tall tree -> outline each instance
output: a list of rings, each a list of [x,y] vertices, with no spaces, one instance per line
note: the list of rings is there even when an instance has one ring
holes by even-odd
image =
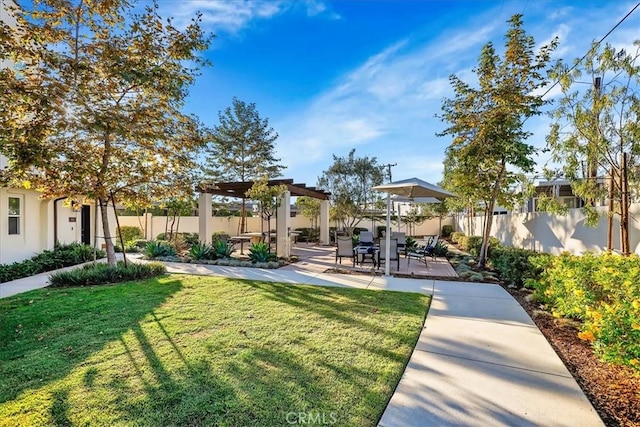
[[[448,187],[473,202],[480,200],[484,202],[486,219],[483,231],[483,241],[478,262],[482,268],[486,261],[494,207],[498,204],[504,206],[513,206],[519,198],[511,191],[514,185],[524,180],[524,173],[532,171],[535,163],[532,158],[536,148],[525,142],[531,133],[523,130],[523,122],[531,116],[540,114],[540,107],[546,103],[535,91],[545,85],[544,72],[550,63],[550,55],[557,43],[556,39],[534,53],[535,41],[524,30],[521,15],[514,15],[509,21],[510,27],[506,34],[504,57],[500,57],[491,42],[483,47],[475,73],[478,79],[477,87],[473,87],[454,75],[449,78],[456,96],[443,102],[441,118],[450,125],[439,136],[449,135],[454,138],[446,153],[448,170],[444,173],[451,181]]]
[[[279,164],[280,159],[275,157],[275,148],[274,144],[279,135],[270,126],[267,118],[262,119],[254,103],[246,103],[234,97],[231,106],[218,113],[219,123],[214,129],[211,136],[211,142],[207,149],[207,157],[204,169],[206,174],[215,181],[238,181],[242,182],[259,179],[266,175],[269,179],[277,177],[285,167]],[[240,233],[245,232],[245,198],[242,198]]]
[[[623,254],[629,254],[629,192],[639,184],[637,172],[640,159],[640,98],[638,91],[640,84],[640,40],[634,42],[634,51],[617,50],[608,44],[602,48],[595,42],[583,61],[577,60],[571,70],[563,63],[556,68],[563,95],[558,106],[553,112],[554,122],[547,140],[554,160],[560,163],[565,176],[571,182],[574,194],[588,201],[585,208],[588,223],[593,224],[597,222],[598,215],[592,201],[610,199],[609,210],[610,231],[607,244],[612,250],[612,217],[617,214],[620,219],[620,249]],[[584,85],[585,76],[591,83]],[[624,173],[631,168],[632,173]]]
[[[270,222],[278,207],[280,206],[282,197],[287,190],[286,185],[268,185],[268,176],[263,176],[262,178],[254,182],[251,188],[246,192],[246,196],[250,199],[258,201],[261,217],[263,220],[267,221],[267,240],[270,246],[271,238],[271,229]]]
[[[371,206],[376,200],[375,193],[372,189],[373,186],[382,184],[385,174],[383,166],[379,165],[375,157],[355,157],[355,148],[345,157],[332,156],[334,163],[325,171],[318,181],[318,186],[331,192],[331,203],[332,217],[349,235],[353,235],[353,229],[366,217],[366,212],[371,210]]]
[[[181,109],[199,67],[207,63],[198,54],[208,47],[209,39],[202,33],[197,16],[183,31],[174,27],[171,21],[160,18],[155,2],[136,15],[126,0],[99,1],[35,0],[29,9],[15,11],[17,20],[16,28],[0,25],[0,61],[12,61],[14,66],[0,70],[0,151],[10,159],[9,178],[15,183],[24,182],[41,191],[43,197],[81,195],[97,200],[100,207],[103,231],[109,263],[115,264],[115,253],[107,213],[110,202],[137,198],[144,199],[190,192],[192,183],[189,171],[194,169],[193,156],[204,144],[203,132],[196,118],[182,114]]]

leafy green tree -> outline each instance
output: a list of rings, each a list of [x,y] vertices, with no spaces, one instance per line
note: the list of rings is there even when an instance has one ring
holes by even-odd
[[[629,193],[637,189],[640,148],[640,99],[638,92],[640,81],[640,65],[638,61],[640,49],[640,40],[634,42],[635,51],[630,53],[607,45],[600,49],[599,43],[594,43],[583,61],[577,61],[570,71],[566,64],[559,64],[555,72],[561,86],[563,95],[552,115],[554,122],[547,140],[553,159],[561,164],[564,175],[571,183],[574,194],[587,201],[585,208],[588,224],[596,224],[598,217],[593,201],[610,199],[608,248],[612,250],[612,215],[617,214],[620,218],[621,253],[630,254],[629,237]],[[585,77],[593,83],[583,84]],[[603,182],[602,177],[606,177],[607,185]]]
[[[332,156],[334,163],[325,171],[318,181],[318,186],[331,192],[330,200],[331,204],[331,216],[349,235],[353,235],[353,229],[366,217],[366,212],[371,210],[370,206],[376,201],[376,196],[371,187],[382,184],[385,175],[383,166],[378,165],[376,157],[355,157],[355,148],[345,157]]]
[[[211,135],[211,141],[207,148],[207,156],[204,168],[205,173],[215,181],[236,181],[243,182],[260,179],[265,175],[270,178],[278,177],[285,166],[278,164],[281,160],[276,158],[274,143],[279,136],[269,125],[268,119],[262,119],[254,103],[246,103],[234,97],[231,107],[227,107],[223,112],[219,112],[219,125],[215,126]],[[242,213],[239,233],[245,232],[246,222]],[[241,212],[246,212],[245,198],[243,198]]]
[[[109,263],[115,264],[114,246],[110,232],[107,210],[114,201],[149,200],[191,193],[193,158],[205,143],[202,128],[196,118],[182,114],[181,109],[199,67],[208,63],[198,55],[208,47],[209,39],[202,33],[197,16],[183,31],[174,27],[171,20],[160,18],[155,2],[135,15],[130,4],[123,0],[98,1],[36,0],[25,10],[16,10],[16,29],[0,24],[0,62],[11,61],[14,65],[0,70],[0,151],[10,159],[9,179],[15,184],[23,183],[41,191],[43,197],[82,195],[98,201]]]
[[[303,196],[299,196],[296,201],[296,206],[301,215],[307,218],[311,221],[312,228],[317,231],[319,227],[318,225],[321,212],[321,200],[311,197]]]
[[[439,136],[451,135],[454,139],[446,151],[445,176],[447,187],[471,202],[484,201],[486,219],[478,264],[483,267],[486,261],[490,233],[493,221],[493,210],[496,205],[513,206],[520,198],[511,189],[525,179],[524,174],[532,171],[534,167],[533,155],[536,148],[525,142],[531,133],[523,130],[523,122],[531,116],[540,114],[540,109],[545,103],[541,96],[536,94],[536,90],[546,85],[544,73],[550,62],[550,55],[557,44],[556,40],[534,52],[535,42],[523,29],[521,15],[514,15],[509,21],[510,27],[505,36],[505,50],[502,59],[490,42],[483,47],[475,73],[478,79],[477,87],[464,82],[454,75],[449,78],[456,96],[443,102],[441,118],[450,125]]]
[[[251,188],[245,193],[248,198],[259,202],[259,206],[262,219],[267,221],[267,241],[271,242],[271,230],[270,221],[277,209],[280,205],[282,197],[287,190],[286,185],[268,185],[268,178],[265,176],[254,182]]]

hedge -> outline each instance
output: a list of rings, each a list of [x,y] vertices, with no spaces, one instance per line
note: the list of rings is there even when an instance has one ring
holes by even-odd
[[[564,253],[559,256],[545,259],[532,258],[534,266],[545,269],[538,280],[532,281],[537,297],[549,305],[554,315],[575,318],[583,320],[580,338],[591,342],[595,351],[607,361],[621,362],[640,369],[640,257],[636,254],[625,257],[608,253],[597,255],[590,253],[579,256]]]

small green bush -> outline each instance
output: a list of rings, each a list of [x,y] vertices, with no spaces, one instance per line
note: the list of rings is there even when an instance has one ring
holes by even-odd
[[[296,228],[295,231],[301,233],[297,237],[297,242],[317,242],[320,236],[320,232],[319,228],[305,227],[301,228]]]
[[[34,275],[40,273],[74,265],[93,260],[95,250],[97,260],[106,256],[104,251],[97,249],[96,250],[90,246],[79,243],[72,243],[63,245],[56,245],[53,250],[47,250],[35,255],[30,259],[20,262],[16,262],[9,264],[0,265],[0,283]]]
[[[196,260],[206,260],[215,259],[216,254],[211,245],[208,245],[204,243],[197,243],[191,247],[188,254],[191,259]]]
[[[463,232],[452,232],[450,236],[450,240],[454,243],[458,244],[460,243],[460,239],[465,236],[465,233]]]
[[[481,236],[463,236],[459,238],[458,243],[460,249],[474,256],[479,256],[481,248],[483,239]],[[498,247],[500,244],[498,239],[494,237],[489,237],[489,246],[488,255],[490,255],[492,248]]]
[[[231,242],[221,240],[217,240],[212,243],[212,251],[214,254],[215,258],[230,258],[232,254],[236,250],[234,246]]]
[[[116,233],[118,244],[121,248],[124,242],[125,249],[128,243],[135,240],[144,238],[143,232],[141,228],[137,226],[120,226],[120,233]],[[120,234],[122,234],[122,241],[120,241]]]
[[[217,242],[215,241],[221,240],[226,242],[229,241],[230,237],[230,236],[228,233],[224,232],[214,232],[212,235],[212,242]]]
[[[269,252],[269,247],[266,243],[262,242],[258,242],[251,245],[249,252],[249,256],[250,260],[254,263],[265,263],[270,261],[274,261],[278,258],[275,255]]]
[[[498,271],[503,282],[508,285],[520,288],[524,286],[527,280],[536,280],[544,269],[532,264],[530,260],[531,257],[541,255],[534,251],[512,247],[506,247],[499,245],[491,249],[489,259],[493,268]]]
[[[457,242],[461,250],[470,254],[476,257],[479,253],[482,242],[482,236],[465,236],[460,237]]]
[[[49,280],[51,287],[89,286],[143,279],[158,276],[166,273],[166,267],[160,263],[147,263],[143,264],[133,263],[129,263],[125,266],[124,262],[118,262],[116,266],[103,263],[88,264],[80,268],[68,271],[52,274]]]
[[[183,243],[187,246],[191,246],[199,242],[199,233],[178,232],[172,234],[172,239],[180,240],[181,245]],[[161,233],[157,236],[156,240],[160,240],[164,241],[168,240],[168,235],[165,233]]]
[[[439,240],[436,244],[432,249],[434,254],[439,257],[445,257],[448,253],[448,249],[447,245],[443,242]]]
[[[158,241],[149,241],[146,246],[144,252],[145,256],[150,259],[162,257],[176,256],[176,250],[166,242]]]
[[[452,225],[444,225],[442,228],[442,237],[445,238],[449,238],[451,234],[452,234],[454,229]]]

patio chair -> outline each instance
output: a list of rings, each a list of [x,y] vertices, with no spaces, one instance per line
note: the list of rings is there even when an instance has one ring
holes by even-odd
[[[406,237],[405,232],[392,232],[391,234],[391,238],[393,239],[397,239],[398,251],[404,254],[406,258],[407,252]]]
[[[366,231],[361,231],[359,237],[359,245],[364,246],[373,246],[374,244],[374,237],[372,232]]]
[[[338,259],[340,260],[340,264],[342,264],[342,258],[344,257],[351,258],[352,260],[353,267],[355,267],[355,256],[353,242],[350,236],[336,236],[336,264],[338,263]]]
[[[410,264],[410,259],[417,259],[427,265],[427,258],[430,257],[434,260],[436,259],[434,248],[438,241],[439,237],[437,234],[433,236],[425,236],[425,245],[417,248],[407,253],[407,263]]]
[[[397,261],[397,272],[399,269],[399,263],[400,259],[398,251],[398,243],[397,239],[392,238],[390,241],[389,261]],[[377,266],[379,267],[383,261],[386,262],[386,239],[380,238],[380,245],[378,253],[378,259]]]

